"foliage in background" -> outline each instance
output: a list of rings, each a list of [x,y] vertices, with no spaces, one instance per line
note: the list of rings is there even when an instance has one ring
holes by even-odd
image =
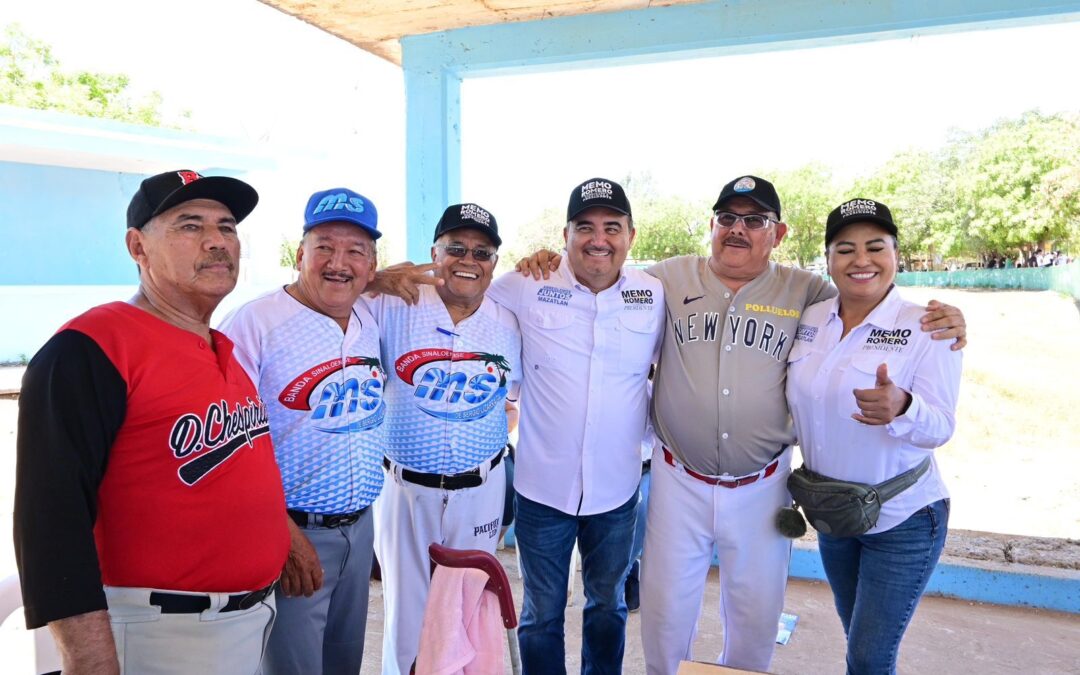
[[[840,199],[861,197],[875,199],[889,206],[900,231],[898,237],[901,257],[907,269],[916,269],[916,260],[956,249],[960,240],[956,211],[956,187],[951,178],[955,165],[950,155],[911,150],[898,154],[873,174],[856,180],[849,194]]]
[[[542,248],[555,251],[561,250],[564,245],[563,233],[565,225],[565,208],[548,208],[530,222],[519,227],[512,241],[505,242],[499,251],[499,258],[496,269],[496,275],[512,269],[517,261],[532,254]]]
[[[301,242],[289,240],[288,238],[283,237],[279,247],[279,263],[281,267],[292,270],[297,270],[297,251]]]
[[[639,202],[632,202],[635,215],[636,238],[629,258],[640,261],[659,261],[670,257],[682,255],[700,255],[705,254],[709,223],[708,206],[693,204],[681,198],[652,196]]]
[[[781,198],[782,219],[788,226],[788,231],[775,255],[777,260],[805,268],[823,253],[824,229],[827,215],[843,199],[834,185],[830,169],[820,163],[810,163],[791,171],[767,172],[762,175],[774,183]]]
[[[156,91],[142,97],[135,97],[129,90],[130,81],[126,75],[96,72],[83,70],[67,71],[53,55],[49,45],[26,34],[17,23],[5,26],[0,43],[0,104],[43,110],[55,110],[89,117],[104,118],[152,126],[162,126],[162,97]]]
[[[1044,116],[1037,112],[1029,112],[1014,120],[1003,120],[983,131],[955,141],[952,149],[958,158],[954,181],[957,189],[953,224],[960,229],[948,253],[954,254],[974,250],[1002,252],[1045,241],[1076,241],[1080,231],[1080,206],[1076,205],[1074,176],[1080,161],[1080,121],[1076,115]]]

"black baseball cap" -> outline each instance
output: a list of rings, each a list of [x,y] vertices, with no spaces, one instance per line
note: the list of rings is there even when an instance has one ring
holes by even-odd
[[[484,232],[492,241],[496,247],[501,246],[502,241],[498,233],[497,223],[495,217],[485,209],[474,203],[462,203],[447,207],[437,224],[433,241],[437,241],[445,233],[459,229],[468,228]]]
[[[594,207],[605,207],[632,217],[630,204],[621,185],[613,181],[602,178],[592,178],[575,187],[570,196],[567,212],[567,223],[584,210]]]
[[[222,176],[205,177],[191,170],[177,170],[159,174],[143,180],[138,190],[132,198],[127,211],[127,228],[140,229],[153,218],[167,210],[187,201],[198,199],[208,199],[220,202],[228,208],[238,223],[248,216],[255,207],[259,198],[254,188],[239,179]]]
[[[848,225],[853,223],[868,222],[877,224],[893,236],[898,237],[898,229],[894,222],[890,209],[884,204],[870,199],[856,198],[848,201],[835,208],[827,217],[825,232],[825,242],[826,248],[836,236]]]
[[[736,197],[745,197],[751,199],[760,206],[775,213],[777,218],[781,218],[781,206],[779,197],[772,183],[764,179],[750,175],[745,175],[730,182],[723,187],[717,200],[713,207],[714,212],[719,210],[726,200]]]

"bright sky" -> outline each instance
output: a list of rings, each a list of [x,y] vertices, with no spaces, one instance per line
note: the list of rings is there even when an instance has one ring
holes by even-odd
[[[562,208],[573,185],[594,174],[617,179],[631,172],[650,172],[661,191],[686,196],[707,206],[725,181],[747,171],[793,168],[814,159],[832,166],[843,179],[868,171],[904,148],[940,146],[951,128],[974,130],[1037,107],[1044,112],[1080,111],[1080,89],[1072,72],[1080,61],[1080,22],[980,31],[823,48],[783,51],[618,68],[572,70],[536,75],[466,80],[463,92],[463,199],[489,207],[508,234],[549,206]],[[331,161],[304,165],[299,187],[308,192],[335,184],[348,185],[372,198],[380,208],[381,223],[395,243],[404,218],[404,98],[401,69],[254,0],[194,0],[168,4],[143,0],[101,0],[91,3],[40,0],[5,4],[0,24],[18,20],[30,34],[49,42],[65,67],[125,72],[139,89],[158,89],[172,107],[190,109],[198,131],[240,137],[290,153],[325,154]],[[302,204],[297,204],[282,220],[297,219]]]

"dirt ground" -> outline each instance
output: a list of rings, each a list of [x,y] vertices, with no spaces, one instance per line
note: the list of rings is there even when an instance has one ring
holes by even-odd
[[[967,319],[970,339],[965,355],[956,437],[937,452],[953,498],[951,528],[1033,536],[1080,539],[1080,385],[1080,305],[1053,292],[987,291],[904,288],[904,296],[919,302],[934,298],[962,307]],[[931,597],[922,604],[901,654],[901,672],[1060,673],[1080,671],[1080,617],[1013,608],[990,608]],[[789,610],[800,614],[800,623],[791,645],[779,649],[774,668],[779,673],[835,672],[842,661],[843,645],[827,586],[794,581],[789,589]],[[14,481],[15,430],[18,402],[0,399],[0,578],[15,571],[10,532]],[[715,616],[717,586],[714,569],[700,628],[698,658],[711,659],[719,652],[721,640]],[[376,672],[381,634],[381,592],[374,586],[364,673]],[[628,633],[626,673],[641,672],[637,617],[632,617]],[[579,647],[581,602],[568,612],[568,655]],[[515,565],[510,555],[502,557],[510,572]],[[576,655],[568,660],[571,671],[577,668]]]

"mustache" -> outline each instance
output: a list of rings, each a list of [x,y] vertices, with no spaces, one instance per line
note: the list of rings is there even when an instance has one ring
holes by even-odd
[[[723,239],[723,244],[727,244],[731,242],[736,242],[744,244],[750,247],[750,242],[746,239],[740,236],[735,235],[731,235]]]
[[[213,250],[199,265],[199,270],[209,266],[221,263],[226,263],[229,267],[231,269],[235,267],[235,263],[231,257],[226,251],[220,250]]]

